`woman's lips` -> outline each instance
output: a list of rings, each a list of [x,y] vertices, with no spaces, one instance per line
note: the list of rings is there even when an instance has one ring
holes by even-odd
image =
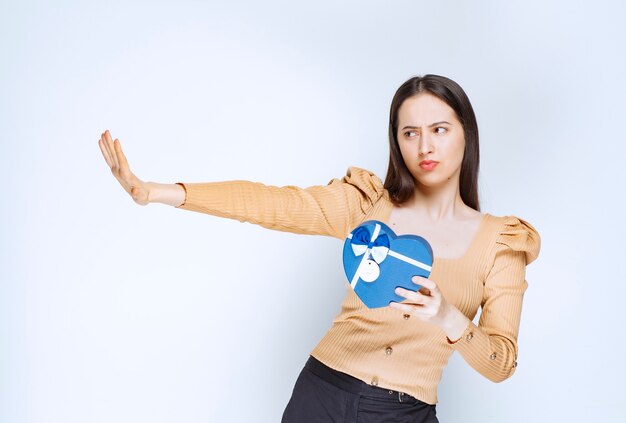
[[[419,163],[421,169],[429,171],[434,169],[438,163],[439,162],[433,161],[423,161]]]

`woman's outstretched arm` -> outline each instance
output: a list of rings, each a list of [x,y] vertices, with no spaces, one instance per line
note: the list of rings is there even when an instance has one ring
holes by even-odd
[[[144,205],[154,201],[187,210],[234,219],[259,225],[271,229],[303,234],[315,234],[344,238],[349,231],[364,218],[376,202],[383,196],[384,190],[382,181],[371,172],[357,167],[350,167],[346,175],[341,179],[335,178],[325,185],[320,185],[303,188],[292,186],[277,187],[249,181],[230,181],[220,182],[163,184],[152,182],[143,182],[131,172],[118,139],[113,141],[107,129],[99,141],[101,150],[115,177],[136,203]]]

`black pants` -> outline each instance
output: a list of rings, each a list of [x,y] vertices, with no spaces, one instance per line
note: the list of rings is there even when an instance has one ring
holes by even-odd
[[[306,363],[295,384],[291,398],[283,414],[282,423],[438,423],[435,406],[423,402],[407,394],[369,385],[364,382],[349,375],[330,368],[311,356]]]

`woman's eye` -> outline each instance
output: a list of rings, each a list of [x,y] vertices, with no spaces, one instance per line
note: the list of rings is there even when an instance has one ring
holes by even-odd
[[[407,131],[406,133],[405,131],[405,136],[410,136],[408,137],[413,136],[410,134],[414,134],[417,132],[413,131]]]
[[[447,132],[447,128],[443,127],[437,127],[436,130],[438,134],[442,134],[446,132]],[[441,129],[444,130],[440,132],[437,130]]]

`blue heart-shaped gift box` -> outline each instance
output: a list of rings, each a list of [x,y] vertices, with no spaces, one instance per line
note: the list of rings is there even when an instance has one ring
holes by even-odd
[[[396,287],[402,287],[416,292],[421,287],[412,282],[412,277],[416,275],[425,277],[429,276],[432,268],[433,258],[432,248],[424,238],[416,235],[404,235],[398,236],[385,224],[376,220],[370,220],[364,222],[355,228],[347,237],[344,243],[343,254],[343,264],[346,275],[351,286],[359,297],[368,308],[376,308],[388,306],[391,301],[400,302],[406,299],[395,294]]]

